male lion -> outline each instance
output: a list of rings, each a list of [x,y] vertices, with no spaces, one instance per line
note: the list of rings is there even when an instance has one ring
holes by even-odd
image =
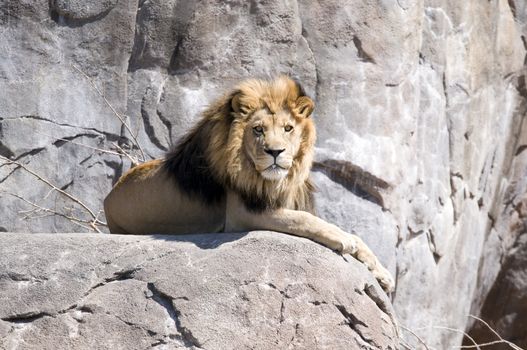
[[[171,234],[196,233],[227,231],[272,230],[309,238],[343,254],[351,254],[366,265],[386,290],[392,290],[394,285],[392,277],[361,239],[313,215],[313,186],[309,178],[316,137],[314,123],[310,117],[315,105],[299,84],[287,77],[282,76],[272,81],[248,80],[241,83],[234,91],[218,100],[207,109],[199,122],[165,159],[154,160],[135,167],[122,176],[104,202],[106,216],[111,233],[148,234],[158,233]]]

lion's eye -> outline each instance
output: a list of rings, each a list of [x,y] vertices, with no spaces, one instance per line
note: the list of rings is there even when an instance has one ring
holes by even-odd
[[[293,130],[293,126],[289,125],[286,125],[284,128],[285,131],[288,132],[289,132]]]
[[[261,126],[257,126],[253,128],[254,132],[257,134],[262,134],[263,132],[263,127]]]

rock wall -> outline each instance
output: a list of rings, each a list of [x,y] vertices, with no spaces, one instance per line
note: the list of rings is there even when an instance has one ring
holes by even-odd
[[[0,263],[4,267],[0,273],[0,348],[11,349],[172,349],[349,349],[397,349],[399,343],[390,301],[365,267],[354,259],[349,261],[325,248],[306,239],[270,232],[252,232],[246,234],[197,235],[174,238],[166,236],[142,237],[78,234],[0,234]]]
[[[398,279],[393,301],[401,324],[413,330],[432,347],[445,348],[462,343],[461,335],[438,327],[448,327],[462,330],[473,325],[466,315],[478,313],[520,231],[510,226],[526,220],[515,209],[525,192],[527,130],[522,126],[525,119],[525,2],[517,0],[463,1],[412,0],[352,1],[263,0],[241,1],[116,0],[102,1],[58,0],[48,1],[6,1],[0,9],[0,155],[18,163],[0,165],[0,230],[16,232],[65,232],[89,230],[93,217],[81,206],[56,192],[19,165],[25,166],[77,198],[98,218],[103,196],[130,165],[130,159],[114,154],[121,148],[137,158],[159,157],[192,125],[208,102],[239,80],[251,76],[268,76],[283,72],[299,79],[317,102],[315,117],[318,127],[317,162],[313,174],[318,186],[318,211],[322,217],[362,236]],[[411,346],[420,346],[410,334],[404,334]],[[119,116],[125,119],[131,129],[124,128]]]

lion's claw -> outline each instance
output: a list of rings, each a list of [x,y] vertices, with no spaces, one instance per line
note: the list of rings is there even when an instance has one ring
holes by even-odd
[[[390,272],[385,269],[385,268],[381,266],[377,266],[372,272],[380,285],[387,293],[393,292],[395,288],[395,282]]]

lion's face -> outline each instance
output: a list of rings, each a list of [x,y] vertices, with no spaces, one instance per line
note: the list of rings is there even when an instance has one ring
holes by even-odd
[[[280,180],[286,177],[300,148],[301,142],[303,124],[293,117],[287,109],[283,109],[274,113],[267,108],[255,111],[246,125],[243,147],[246,154],[262,177],[268,180]]]

